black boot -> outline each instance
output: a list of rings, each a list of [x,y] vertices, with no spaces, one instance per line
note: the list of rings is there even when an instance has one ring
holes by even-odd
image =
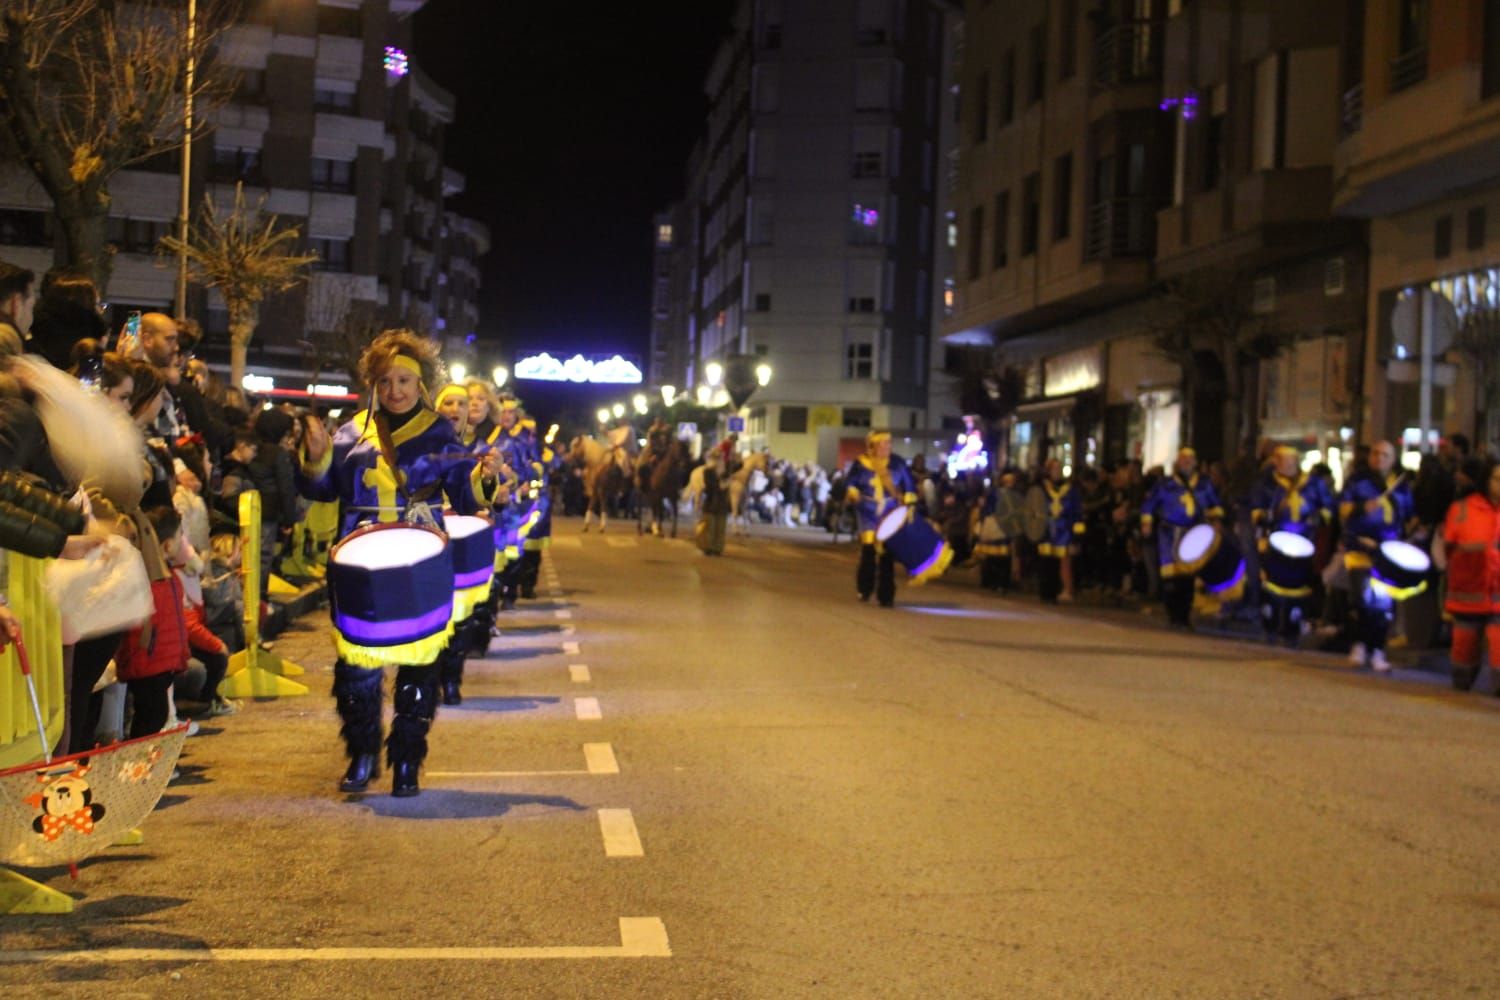
[[[523,599],[534,599],[536,595],[536,588],[542,556],[541,550],[527,550],[523,553],[521,563],[520,594]]]
[[[437,671],[430,667],[403,666],[398,670],[394,700],[396,713],[387,743],[388,761],[393,771],[392,795],[396,797],[409,797],[419,794],[418,773],[428,750],[427,737],[436,709],[436,691]]]
[[[372,777],[378,772],[378,761],[381,738],[381,709],[384,673],[378,669],[365,669],[340,662],[335,665],[334,695],[342,724],[341,731],[350,763],[339,789],[347,793],[364,791]]]
[[[456,632],[439,658],[436,666],[440,673],[441,693],[442,705],[455,706],[462,703],[461,687],[468,638],[460,632]]]

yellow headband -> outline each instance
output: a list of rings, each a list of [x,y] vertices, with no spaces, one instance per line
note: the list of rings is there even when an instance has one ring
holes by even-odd
[[[506,399],[501,402],[501,409],[507,411],[519,409],[519,401],[514,399]]]
[[[1190,457],[1197,458],[1196,452],[1192,447],[1184,447],[1179,450],[1178,457]]]
[[[423,377],[422,365],[415,359],[403,354],[397,354],[392,358],[391,366],[405,369],[415,375],[420,379]]]
[[[1273,454],[1277,457],[1288,455],[1297,456],[1298,452],[1296,448],[1286,445],[1282,445],[1275,448]]]
[[[874,445],[891,439],[890,433],[882,431],[872,431],[867,434],[866,440],[868,445]]]
[[[436,405],[441,406],[445,399],[456,396],[467,402],[468,396],[467,390],[461,385],[451,383],[444,386],[439,392],[436,398]]]

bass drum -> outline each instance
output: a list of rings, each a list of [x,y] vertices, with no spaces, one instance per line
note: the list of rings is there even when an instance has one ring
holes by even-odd
[[[451,635],[454,587],[454,568],[447,536],[435,528],[423,525],[391,523],[366,525],[354,531],[334,546],[330,554],[327,578],[339,657],[351,665],[374,668],[386,665],[424,665],[434,662]]]
[[[1226,598],[1244,582],[1245,564],[1238,546],[1232,537],[1219,526],[1205,523],[1190,527],[1178,541],[1175,557],[1181,573],[1198,576],[1208,594]]]

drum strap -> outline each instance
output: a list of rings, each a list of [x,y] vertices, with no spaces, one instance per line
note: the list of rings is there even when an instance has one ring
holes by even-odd
[[[441,487],[441,482],[435,482],[419,490],[414,494],[408,489],[405,474],[398,464],[390,428],[384,412],[374,414],[377,436],[382,455],[390,468],[398,490],[406,506],[425,501],[432,497]]]

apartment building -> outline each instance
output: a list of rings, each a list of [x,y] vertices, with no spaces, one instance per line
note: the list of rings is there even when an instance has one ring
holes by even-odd
[[[193,146],[192,183],[195,209],[206,193],[227,207],[239,182],[252,200],[265,196],[265,209],[302,228],[306,247],[320,255],[305,288],[274,298],[265,305],[249,361],[257,385],[294,393],[306,390],[314,341],[356,313],[386,324],[406,323],[461,344],[477,329],[478,256],[489,246],[484,226],[443,211],[443,200],[463,190],[463,176],[443,166],[443,133],[454,117],[454,99],[423,74],[408,55],[411,17],[423,0],[358,0],[290,4],[259,0],[222,36],[215,58],[234,72],[239,84],[231,100],[211,114],[212,129]],[[133,309],[171,309],[176,270],[153,254],[158,240],[170,231],[178,209],[179,159],[174,153],[115,176],[109,239],[117,249],[107,297],[115,323]],[[0,256],[43,271],[51,265],[50,201],[17,163],[0,165]],[[201,320],[209,337],[201,353],[227,369],[227,313],[217,295],[190,289],[188,312]]]
[[[947,5],[919,0],[834,0],[816,5],[747,0],[736,11],[732,33],[719,48],[704,84],[711,105],[701,146],[688,167],[686,203],[672,210],[672,246],[659,242],[658,303],[662,344],[679,344],[677,356],[661,345],[652,350],[684,390],[703,380],[705,364],[743,355],[765,360],[775,375],[748,403],[745,443],[796,461],[846,459],[872,426],[924,432],[927,421],[939,198],[939,152]],[[687,312],[670,318],[685,284]]]
[[[1366,388],[1361,425],[1364,440],[1388,438],[1402,443],[1408,464],[1415,464],[1418,450],[1430,450],[1439,434],[1465,433],[1491,449],[1500,435],[1500,233],[1487,224],[1492,213],[1500,218],[1500,29],[1500,5],[1477,0],[1433,4],[1424,0],[1362,0],[1351,5],[1346,22],[1342,132],[1337,151],[1334,199],[1340,213],[1369,221],[1368,330],[1361,362]]]
[[[1026,466],[1054,456],[1068,466],[1141,458],[1148,466],[1168,461],[1179,444],[1192,443],[1207,457],[1232,456],[1256,429],[1305,444],[1337,445],[1347,424],[1348,384],[1305,386],[1302,363],[1316,355],[1322,372],[1363,324],[1358,226],[1330,222],[1331,173],[1337,117],[1338,18],[1328,19],[1328,5],[1230,0],[1117,0],[1088,6],[1076,0],[970,1],[966,6],[958,189],[959,271],[953,311],[944,329],[950,341],[994,343],[1014,410],[1005,427],[1007,460]],[[1194,334],[1191,355],[1168,359],[1157,344],[1168,315],[1161,293],[1164,281],[1192,288],[1232,288],[1248,318],[1293,347],[1276,361],[1244,357],[1226,365],[1211,336]],[[1184,400],[1183,363],[1192,366],[1197,392]]]

